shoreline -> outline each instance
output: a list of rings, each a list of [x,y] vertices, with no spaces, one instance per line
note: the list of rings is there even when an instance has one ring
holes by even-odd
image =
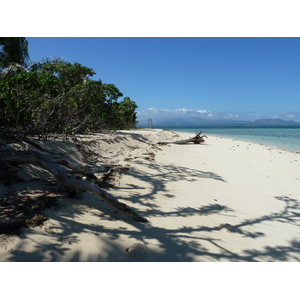
[[[215,135],[209,135],[212,137],[223,139],[227,139],[235,141],[239,141],[249,143],[263,146],[276,149],[293,153],[300,154],[300,151],[290,149],[286,148],[283,148],[279,146],[267,144],[262,143],[258,142],[251,141],[244,139],[228,137],[224,137]]]
[[[59,210],[50,209],[45,212],[49,218],[41,227],[26,228],[20,236],[0,235],[0,261],[132,261],[182,261],[186,262],[243,261],[300,261],[300,192],[298,187],[300,182],[300,160],[299,153],[236,139],[208,135],[204,144],[172,145],[157,146],[156,142],[189,138],[193,134],[159,129],[140,129],[129,131],[119,131],[113,134],[76,137],[76,143],[80,143],[95,156],[88,156],[86,163],[93,167],[97,176],[103,173],[105,164],[127,166],[130,170],[114,177],[113,186],[104,189],[148,219],[149,223],[139,223],[114,210],[108,205],[86,191],[80,199],[70,199],[63,194],[57,196],[62,206]],[[75,160],[82,161],[83,157],[76,149],[74,142],[49,142],[47,147],[57,147]],[[25,182],[14,184],[12,188],[26,189],[30,191],[42,190],[48,187],[31,177],[26,168],[27,174],[21,173]]]
[[[271,144],[265,142],[254,140],[248,140],[247,137],[244,137],[240,135],[237,138],[233,136],[235,135],[229,136],[225,136],[219,135],[216,133],[205,132],[205,129],[213,129],[209,127],[208,128],[202,127],[201,128],[201,132],[202,130],[203,134],[208,134],[208,135],[222,138],[235,139],[245,141],[251,143],[261,144],[267,146],[272,147],[279,148],[283,150],[292,151],[299,153],[300,153],[300,144],[298,145],[293,145],[288,147],[288,149],[286,145],[279,145],[278,144],[278,141],[272,141]],[[287,129],[287,127],[258,127],[258,129]],[[192,130],[194,128],[190,128],[186,131],[177,131],[175,127],[174,129],[170,129],[176,132],[183,133],[190,133],[192,132],[188,130]],[[226,127],[225,130],[228,129],[243,129],[246,127],[236,127],[238,128],[232,127]],[[195,128],[195,132],[200,130],[199,128]],[[298,126],[297,128],[292,127],[288,129],[298,129]],[[216,129],[220,129],[219,127],[217,128],[213,128]],[[183,127],[182,130],[186,130]],[[281,142],[279,143],[279,144],[283,143]]]

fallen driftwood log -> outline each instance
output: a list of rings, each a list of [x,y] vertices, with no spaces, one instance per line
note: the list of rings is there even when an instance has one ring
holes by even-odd
[[[35,165],[39,166],[48,171],[55,177],[57,181],[71,193],[80,189],[88,191],[96,195],[109,204],[124,213],[132,217],[137,221],[142,222],[147,222],[147,219],[140,216],[126,205],[118,201],[118,199],[114,197],[105,191],[95,184],[86,180],[82,180],[71,178],[64,170],[59,164],[61,164],[76,171],[77,172],[82,173],[92,178],[96,178],[96,176],[86,169],[68,161],[64,159],[54,159],[49,155],[43,154],[39,152],[32,150],[26,151],[16,151],[6,154],[1,155],[0,159],[1,163],[10,163],[15,165],[26,164],[26,163]]]
[[[201,133],[203,132],[199,131],[194,137],[189,139],[176,141],[166,142],[158,142],[157,144],[161,145],[174,144],[181,144],[179,145],[191,143],[198,144],[205,142],[204,137],[207,138],[206,134],[201,136]]]

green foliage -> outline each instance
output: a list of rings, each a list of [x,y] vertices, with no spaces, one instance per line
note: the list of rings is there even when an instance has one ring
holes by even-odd
[[[14,73],[26,70],[27,65],[29,60],[28,47],[28,42],[26,38],[22,37],[0,37],[0,69],[4,70],[4,74],[9,73],[11,74]]]
[[[91,76],[96,75],[93,70],[78,63],[68,63],[59,58],[42,60],[29,66],[28,43],[26,38],[0,38],[0,68],[2,72],[0,82],[0,129],[2,133],[11,130],[23,134],[37,134],[44,139],[49,133],[69,134],[106,129],[120,129],[136,127],[136,104],[127,97],[118,102],[123,95],[114,84],[104,84],[100,81],[90,80]]]
[[[0,125],[3,130],[9,128],[23,134],[38,134],[41,138],[45,138],[51,133],[67,134],[80,133],[105,129],[122,129],[135,127],[136,123],[136,115],[135,110],[138,106],[129,97],[125,97],[122,101],[118,102],[119,98],[124,96],[114,84],[104,84],[100,81],[90,80],[89,77],[95,74],[91,68],[85,67],[78,63],[73,64],[59,60],[55,60],[42,64],[33,64],[29,72],[15,73],[0,80]]]

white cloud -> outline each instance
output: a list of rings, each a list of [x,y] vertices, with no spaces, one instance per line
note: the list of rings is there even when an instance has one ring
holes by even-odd
[[[189,110],[185,108],[180,108],[182,109],[169,110],[170,113],[184,114],[192,112],[194,112],[193,110]]]
[[[229,114],[225,117],[231,119],[238,119],[239,117],[239,115],[237,114]]]
[[[296,116],[294,115],[286,115],[286,117],[294,119],[292,118],[296,118]]]
[[[168,112],[171,110],[167,109],[163,109],[151,108],[147,108],[146,112],[147,111],[154,112]]]
[[[215,119],[222,118],[222,116],[219,116],[206,109],[197,110],[192,110],[184,108],[174,109],[173,110],[169,109],[163,109],[149,108],[143,111],[137,111],[137,115],[139,123],[147,123],[149,118],[151,118],[156,122],[167,121],[173,119],[182,120],[199,119]]]
[[[300,114],[300,112],[282,112],[281,114],[285,116],[286,118],[293,119],[299,118]]]

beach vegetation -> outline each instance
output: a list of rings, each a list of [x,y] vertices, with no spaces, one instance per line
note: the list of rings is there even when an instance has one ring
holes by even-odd
[[[0,49],[1,57],[0,104],[0,126],[2,133],[7,130],[22,135],[37,135],[41,138],[46,138],[50,134],[70,134],[92,132],[104,130],[135,128],[137,122],[136,112],[137,104],[128,97],[120,98],[124,96],[114,84],[102,83],[101,79],[95,80],[91,79],[95,74],[93,69],[76,62],[72,63],[63,61],[61,58],[45,59],[35,63],[28,64],[28,44],[25,38],[18,38],[18,41],[13,38],[1,38]],[[9,54],[16,48],[19,54]],[[14,48],[9,46],[15,43],[20,46]]]

